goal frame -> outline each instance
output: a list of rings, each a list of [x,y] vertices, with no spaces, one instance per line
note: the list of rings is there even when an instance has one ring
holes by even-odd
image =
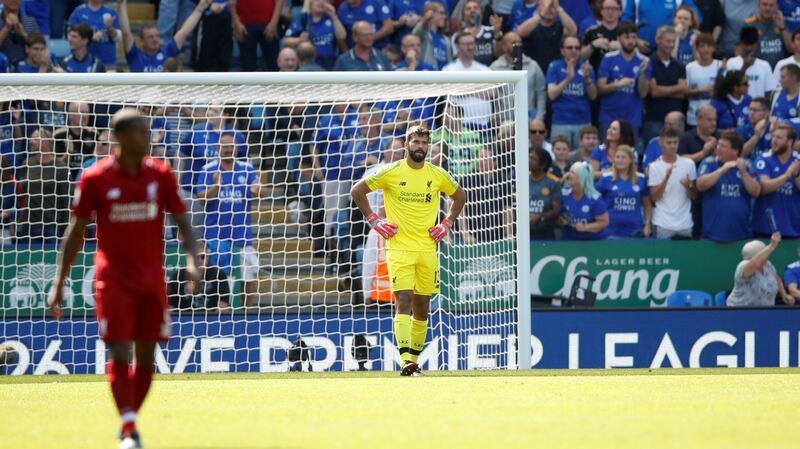
[[[529,170],[527,154],[528,142],[528,84],[526,71],[437,72],[423,71],[419,72],[315,72],[293,73],[267,72],[153,73],[102,73],[80,74],[66,73],[44,74],[0,74],[0,81],[6,87],[45,86],[138,86],[183,85],[189,86],[299,84],[440,84],[506,83],[514,85],[515,163],[516,243],[517,299],[516,303],[517,323],[517,369],[531,369],[530,243],[529,238],[529,188],[527,176]]]

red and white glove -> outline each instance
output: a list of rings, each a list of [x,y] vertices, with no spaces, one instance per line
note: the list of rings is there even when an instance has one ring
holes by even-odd
[[[384,219],[381,218],[374,212],[367,217],[367,221],[372,229],[373,229],[380,235],[386,239],[388,239],[396,235],[398,226],[396,224],[390,223]]]
[[[437,225],[429,229],[429,234],[432,239],[437,243],[446,237],[448,233],[453,227],[453,222],[446,218]]]

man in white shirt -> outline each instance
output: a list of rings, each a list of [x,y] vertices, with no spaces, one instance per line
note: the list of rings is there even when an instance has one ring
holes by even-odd
[[[779,61],[775,66],[773,73],[773,78],[777,85],[777,82],[780,78],[780,71],[785,65],[792,64],[800,66],[800,28],[797,28],[792,34],[791,46],[793,51],[792,55],[786,58]]]
[[[693,222],[691,210],[692,199],[696,196],[695,181],[697,176],[694,162],[690,159],[678,155],[679,134],[676,130],[669,128],[663,128],[660,134],[660,145],[663,150],[663,155],[649,166],[649,173],[648,184],[654,205],[652,224],[655,229],[655,236],[659,239],[670,239],[674,237],[692,238]]]
[[[456,34],[454,41],[457,49],[457,58],[442,69],[444,71],[488,71],[490,68],[474,59],[477,48],[475,38],[469,31],[461,31]]]
[[[753,98],[762,97],[769,97],[771,93],[777,86],[777,79],[773,77],[772,69],[769,63],[762,59],[757,58],[759,33],[757,29],[753,27],[743,27],[740,33],[740,40],[739,47],[741,56],[737,56],[728,60],[726,67],[726,71],[737,70],[744,70],[748,78],[749,82],[748,94]]]
[[[442,69],[444,71],[490,71],[489,67],[479,62],[474,59],[477,47],[474,35],[470,32],[465,30],[457,33],[454,40],[457,48],[457,58]],[[482,130],[488,128],[489,124],[489,120],[492,112],[491,103],[485,99],[472,95],[454,97],[452,101],[460,106],[464,109],[463,123],[472,129]]]

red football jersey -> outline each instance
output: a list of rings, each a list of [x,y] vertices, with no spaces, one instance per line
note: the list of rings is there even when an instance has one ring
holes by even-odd
[[[141,291],[158,292],[165,288],[163,263],[164,241],[164,212],[175,214],[185,213],[187,209],[178,192],[177,181],[169,165],[145,156],[137,174],[132,176],[122,168],[115,157],[109,155],[82,172],[75,195],[72,211],[75,216],[89,220],[95,211],[97,227],[97,252],[95,256],[95,281],[98,289],[110,284]]]

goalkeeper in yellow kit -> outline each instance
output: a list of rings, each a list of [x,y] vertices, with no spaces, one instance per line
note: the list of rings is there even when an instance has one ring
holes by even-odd
[[[372,228],[387,240],[387,262],[392,289],[398,301],[394,321],[395,336],[403,365],[401,376],[421,375],[417,361],[426,339],[430,297],[439,292],[439,273],[437,245],[452,228],[466,201],[466,194],[450,174],[441,168],[425,161],[429,146],[429,131],[422,126],[412,126],[406,131],[406,159],[388,165],[374,174],[358,182],[351,190],[352,198],[364,215]],[[368,204],[367,193],[378,189],[383,189],[386,218],[379,217]],[[439,209],[439,191],[449,195],[453,200],[448,216],[437,225]]]

